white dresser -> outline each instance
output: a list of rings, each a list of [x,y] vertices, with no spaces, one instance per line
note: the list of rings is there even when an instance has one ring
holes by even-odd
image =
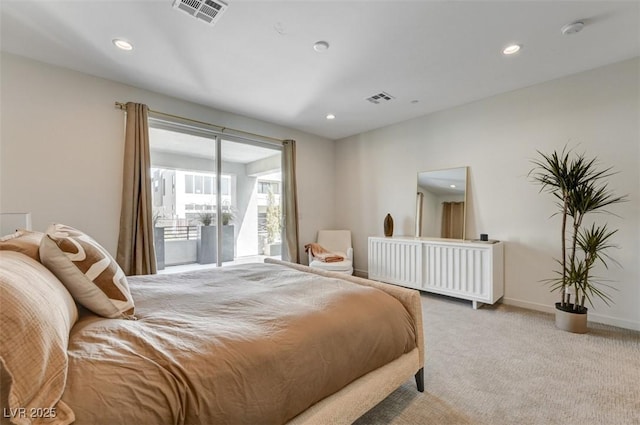
[[[481,303],[493,304],[504,295],[504,274],[503,270],[504,246],[502,242],[490,243],[445,239],[404,237],[368,237],[368,277],[371,279],[399,285],[420,290],[471,300],[474,309]]]

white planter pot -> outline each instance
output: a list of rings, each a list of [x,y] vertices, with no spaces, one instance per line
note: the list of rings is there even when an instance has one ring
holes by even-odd
[[[587,310],[585,307],[584,312],[580,313],[565,311],[560,308],[560,303],[556,303],[555,322],[556,327],[562,330],[574,333],[578,333],[582,334],[587,333],[588,329],[587,324]]]

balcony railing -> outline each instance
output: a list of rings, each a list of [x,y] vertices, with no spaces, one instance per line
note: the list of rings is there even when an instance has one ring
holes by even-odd
[[[185,226],[180,226],[164,227],[164,240],[198,240],[198,226],[192,225],[187,225]]]

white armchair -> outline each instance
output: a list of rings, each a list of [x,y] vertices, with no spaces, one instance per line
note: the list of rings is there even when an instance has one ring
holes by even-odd
[[[351,240],[351,232],[348,230],[319,230],[317,238],[317,243],[330,252],[343,256],[345,260],[337,262],[324,262],[315,258],[309,249],[309,266],[315,268],[330,271],[348,274],[353,274],[353,250]]]

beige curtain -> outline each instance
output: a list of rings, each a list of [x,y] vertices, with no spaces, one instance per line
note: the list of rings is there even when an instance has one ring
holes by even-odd
[[[464,202],[443,202],[441,237],[444,238],[463,239],[464,219]]]
[[[122,268],[126,275],[156,274],[156,261],[153,237],[153,232],[150,169],[150,158],[148,120],[148,109],[146,105],[129,102],[126,106],[126,121],[125,148],[123,168],[123,183],[119,237],[117,255],[117,261]]]
[[[284,140],[283,145],[282,165],[283,179],[283,233],[282,260],[295,263],[299,263],[298,241],[298,223],[297,200],[296,167],[296,152],[294,140]]]

